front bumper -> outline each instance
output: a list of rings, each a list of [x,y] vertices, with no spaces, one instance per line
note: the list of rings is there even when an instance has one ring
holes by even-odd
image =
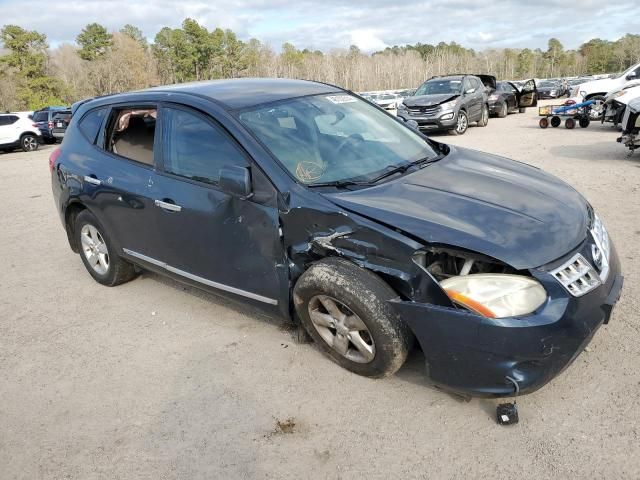
[[[415,113],[410,113],[406,110],[398,110],[397,115],[406,121],[413,120],[417,123],[420,130],[428,131],[449,130],[455,128],[457,121],[457,116],[456,112],[447,110],[448,111],[439,111],[433,115],[423,115]],[[451,114],[451,118],[443,119],[441,117]]]
[[[565,369],[583,350],[601,325],[608,323],[614,305],[619,297],[623,283],[618,257],[612,246],[610,261],[610,271],[605,283],[582,297],[571,297],[548,272],[535,271],[534,275],[545,287],[549,295],[547,303],[534,313],[523,317],[515,318],[489,319],[463,310],[407,301],[391,301],[392,305],[413,331],[424,352],[429,380],[437,387],[465,395],[488,397],[512,396],[515,388],[505,377],[510,376],[518,382],[521,394],[531,393],[543,386]]]

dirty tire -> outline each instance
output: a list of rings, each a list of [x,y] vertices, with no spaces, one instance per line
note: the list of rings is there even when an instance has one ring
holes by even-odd
[[[562,122],[560,117],[556,116],[553,116],[550,123],[552,127],[556,128],[560,126]]]
[[[485,127],[488,125],[489,119],[489,109],[487,105],[485,103],[482,108],[481,117],[477,122],[477,126],[480,127]],[[505,104],[505,108],[506,110],[506,106]],[[505,115],[506,117],[506,112]]]
[[[539,120],[539,124],[540,128],[546,129],[549,125],[549,120],[545,117],[546,118],[542,118]]]
[[[395,313],[387,301],[398,296],[386,283],[373,273],[340,258],[327,258],[313,265],[300,277],[294,289],[294,303],[302,324],[321,350],[330,358],[343,367],[357,374],[374,378],[379,378],[391,375],[402,366],[413,344],[413,334]],[[342,303],[366,325],[375,346],[375,356],[367,363],[358,363],[347,358],[331,347],[322,337],[312,322],[309,311],[309,302],[318,295],[330,296]]]
[[[581,117],[579,120],[579,126],[582,128],[586,128],[590,125],[590,121],[589,117]]]
[[[565,127],[568,129],[574,129],[576,125],[576,121],[572,118],[567,118],[565,121]]]
[[[89,274],[99,283],[106,286],[115,286],[130,281],[136,277],[137,273],[133,265],[117,255],[113,243],[105,230],[92,213],[87,210],[83,210],[77,216],[74,228],[74,234],[75,240],[80,252],[80,256]],[[103,239],[108,253],[109,263],[107,270],[104,274],[98,273],[90,264],[83,250],[83,246],[81,236],[82,228],[87,225],[95,227]]]

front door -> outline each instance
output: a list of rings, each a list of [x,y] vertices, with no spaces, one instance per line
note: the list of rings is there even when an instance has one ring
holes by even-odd
[[[519,96],[518,101],[520,107],[532,107],[537,105],[537,90],[534,79],[529,79],[531,80],[526,81],[521,90]]]
[[[221,191],[218,186],[220,168],[231,166],[240,166],[254,169],[248,156],[223,127],[210,117],[182,106],[166,106],[161,109],[163,173],[158,176],[156,207],[157,232],[164,246],[161,259],[169,271],[206,286],[227,291],[274,305],[283,301],[282,293],[284,254],[279,233],[279,216],[276,206],[262,203],[254,198],[241,199]]]

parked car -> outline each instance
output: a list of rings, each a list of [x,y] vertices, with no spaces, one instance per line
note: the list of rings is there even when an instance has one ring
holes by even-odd
[[[397,107],[399,99],[399,96],[395,94],[380,94],[372,100],[379,106],[387,110],[395,110]]]
[[[0,114],[0,150],[7,152],[12,151],[17,148],[21,148],[24,152],[36,151],[42,141],[42,136],[37,126],[33,121],[26,116],[16,113],[9,113],[5,114]]]
[[[616,140],[625,146],[632,152],[636,149],[640,148],[640,96],[630,100],[626,106],[621,120],[622,130],[622,135]]]
[[[636,79],[640,79],[640,63],[632,66],[619,75],[614,78],[605,78],[591,81],[577,85],[571,94],[573,100],[579,103],[588,100],[594,100],[595,104],[591,107],[591,120],[600,120],[604,112],[604,107],[605,97],[608,92],[623,86],[628,82]]]
[[[517,112],[524,113],[527,107],[521,105],[521,100],[523,96],[517,86],[511,82],[502,81],[497,83],[495,89],[490,90],[488,98],[488,102],[490,114],[503,118],[509,113]],[[533,106],[537,105],[537,92],[534,80],[528,80],[527,82],[523,82],[522,86],[525,92],[529,92],[529,96],[525,96],[523,104]],[[533,104],[528,100],[531,95],[534,99]]]
[[[63,110],[68,110],[68,107],[56,106],[51,106],[34,112],[32,118],[37,125],[42,134],[42,137],[45,143],[56,143],[56,137],[54,137],[52,132],[53,128],[53,118],[56,113]]]
[[[562,97],[566,94],[565,90],[561,83],[553,81],[543,80],[537,83],[537,94],[539,99],[554,99]]]
[[[483,127],[487,125],[489,116],[489,110],[485,88],[480,78],[473,75],[455,75],[449,76],[434,77],[428,80],[419,87],[413,96],[406,98],[398,107],[398,116],[405,120],[414,120],[421,131],[438,131],[447,130],[453,135],[463,135],[467,130],[469,123],[476,122],[478,126]]]
[[[50,157],[53,197],[71,247],[95,281],[110,287],[133,279],[139,268],[153,270],[205,289],[243,297],[302,325],[329,358],[355,373],[371,377],[389,376],[402,366],[415,338],[422,347],[432,383],[468,395],[503,396],[534,391],[560,373],[585,347],[601,324],[608,322],[623,283],[617,253],[602,222],[586,199],[565,183],[536,168],[504,158],[431,140],[394,117],[345,90],[322,83],[281,79],[238,79],[167,86],[98,98],[75,105],[73,118],[62,144]],[[466,91],[480,87],[473,80]]]
[[[65,132],[71,120],[72,113],[71,110],[61,110],[54,114],[52,121],[53,127],[51,130],[52,136],[58,140],[63,140]]]

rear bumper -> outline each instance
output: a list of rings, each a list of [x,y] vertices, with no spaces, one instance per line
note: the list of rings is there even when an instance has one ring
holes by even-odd
[[[535,275],[549,293],[549,301],[535,313],[519,318],[489,319],[462,310],[412,302],[392,301],[392,305],[413,331],[424,352],[430,382],[443,389],[466,395],[486,397],[512,396],[514,389],[505,376],[517,379],[521,394],[530,393],[542,387],[565,369],[584,349],[600,326],[608,322],[614,305],[619,297],[623,283],[619,261],[613,248],[607,282],[583,297],[570,297],[553,277],[545,272],[536,272]]]

